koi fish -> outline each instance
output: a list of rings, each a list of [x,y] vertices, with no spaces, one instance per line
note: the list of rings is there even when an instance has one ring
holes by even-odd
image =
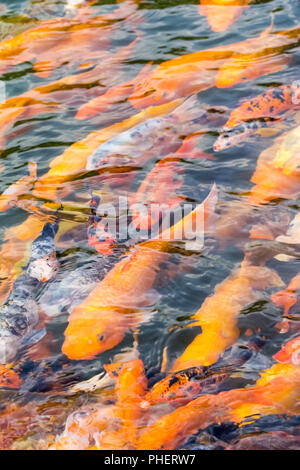
[[[89,245],[95,248],[98,253],[105,254],[113,254],[113,248],[117,242],[116,238],[113,237],[108,228],[104,222],[101,216],[98,216],[96,212],[100,202],[100,196],[93,196],[90,203],[90,207],[92,211],[92,214],[89,219],[88,234],[88,239]]]
[[[128,448],[135,449],[138,433],[138,421],[143,412],[141,404],[147,390],[147,379],[145,373],[143,363],[139,358],[123,364],[111,364],[103,366],[111,377],[117,378],[117,382],[115,387],[116,399],[117,397],[115,414],[121,421],[121,425],[118,430],[103,432],[96,440],[96,444],[95,449],[105,450],[119,448],[123,449]],[[116,447],[116,440],[121,443],[121,447]]]
[[[244,389],[238,389],[221,392],[216,395],[204,395],[160,418],[141,432],[137,445],[136,450],[176,449],[186,441],[190,436],[211,425],[222,422],[231,422],[243,425],[247,417],[251,416],[251,421],[256,417],[280,413],[299,413],[299,402],[300,368],[292,364],[282,364],[278,363],[263,372],[255,385]]]
[[[138,189],[135,195],[131,200],[132,224],[137,228],[141,230],[147,230],[156,225],[167,210],[175,210],[186,197],[177,195],[176,191],[183,185],[184,181],[183,175],[184,171],[184,166],[181,159],[188,159],[206,158],[210,159],[214,158],[200,150],[196,147],[200,137],[196,135],[187,137],[183,142],[182,146],[173,154],[168,155],[158,162],[148,174]],[[156,204],[150,210],[150,204]],[[165,207],[162,214],[162,204]],[[139,207],[142,203],[143,208]],[[161,204],[161,207],[156,206]]]
[[[289,311],[297,302],[299,298],[300,284],[300,274],[297,274],[291,281],[287,288],[271,296],[272,301],[277,305],[284,308],[284,316],[287,316]]]
[[[215,86],[220,88],[232,86],[238,83],[281,70],[289,63],[291,57],[282,53],[286,48],[297,44],[300,32],[299,28],[278,32],[271,35],[269,27],[261,36],[241,42],[189,54],[164,62],[150,72],[147,77],[138,84],[129,98],[130,103],[135,107],[140,109],[149,106],[165,103],[174,99],[203,91]]]
[[[274,145],[264,150],[260,155],[257,162],[256,170],[250,181],[255,184],[252,188],[248,198],[248,202],[253,205],[265,204],[273,200],[278,198],[295,199],[299,193],[299,175],[293,161],[293,157],[294,153],[286,153],[283,161],[281,161],[277,156],[277,152],[282,148],[281,145],[284,139],[287,143],[288,138],[286,134],[284,134],[275,140]],[[294,161],[297,162],[297,156]]]
[[[273,357],[275,360],[281,363],[289,363],[299,367],[300,363],[300,338],[299,336],[289,341],[282,347],[280,351],[276,353]]]
[[[0,197],[0,212],[5,211],[10,208],[15,206],[17,202],[19,197],[25,194],[30,191],[37,179],[37,165],[33,162],[29,162],[28,166],[29,170],[29,176],[22,177],[21,179],[7,188]]]
[[[72,312],[75,306],[81,303],[105,276],[111,268],[114,260],[107,261],[107,258],[100,258],[100,259],[83,265],[64,275],[61,280],[56,280],[48,285],[39,298],[39,305],[42,311],[49,317],[55,317],[62,314]]]
[[[37,181],[32,194],[36,197],[46,198],[51,200],[55,199],[57,190],[62,186],[66,190],[63,184],[86,171],[87,158],[94,153],[100,145],[133,127],[151,118],[161,116],[168,114],[180,104],[182,100],[180,100],[157,107],[149,108],[121,122],[96,132],[92,132],[85,138],[72,145],[50,163],[50,170]]]
[[[97,405],[94,407],[85,408],[70,415],[67,420],[64,432],[56,440],[52,448],[58,450],[91,449],[91,442],[96,442],[92,449],[103,449],[113,445],[114,448],[133,448],[136,440],[136,423],[141,412],[139,405],[146,391],[147,385],[147,380],[145,376],[143,364],[141,360],[137,359],[123,364],[116,364],[104,365],[107,372],[115,379],[116,383],[114,391],[114,399],[115,403],[112,405]]]
[[[222,32],[228,29],[242,14],[248,8],[248,4],[253,0],[200,0],[199,13],[204,16],[206,16],[208,22],[213,32]]]
[[[55,277],[60,265],[56,257],[56,249],[54,239],[58,230],[58,221],[56,220],[52,224],[48,222],[45,224],[41,233],[32,243],[31,248],[30,259],[27,268],[27,273],[32,277],[42,282],[45,282]]]
[[[220,384],[229,377],[234,370],[244,364],[252,355],[251,349],[244,349],[238,352],[238,356],[232,358],[229,364],[221,360],[211,366],[196,366],[173,373],[156,383],[146,395],[143,404],[144,408],[157,403],[168,402],[172,404],[184,404],[195,398],[199,395],[205,393],[215,393],[219,391]]]
[[[13,361],[26,337],[31,333],[38,322],[39,317],[38,312],[38,306],[34,298],[34,293],[38,287],[39,281],[24,273],[15,280],[12,290],[4,303],[0,307],[0,364],[6,364]]]
[[[216,88],[229,88],[240,83],[273,73],[281,71],[288,65],[291,59],[290,55],[284,53],[286,47],[290,45],[295,44],[294,39],[297,41],[299,34],[299,29],[294,29],[272,33],[273,26],[272,24],[258,37],[244,42],[244,46],[234,52],[231,57],[219,68],[215,81]]]
[[[127,165],[132,166],[141,166],[156,154],[158,146],[160,155],[164,155],[170,151],[175,151],[180,145],[180,141],[178,138],[178,133],[182,134],[193,131],[193,125],[196,129],[199,126],[197,118],[194,118],[195,114],[202,115],[202,113],[194,109],[198,105],[197,97],[193,96],[189,98],[168,115],[161,117],[154,117],[122,133],[100,145],[87,159],[86,169],[90,171],[93,170],[101,170],[102,168],[119,166],[123,167]]]
[[[226,349],[230,347],[237,339],[239,335],[239,331],[237,327],[237,319],[239,314],[243,308],[260,298],[263,290],[284,285],[282,281],[275,271],[263,266],[256,266],[248,265],[245,260],[239,269],[234,270],[233,273],[215,288],[215,293],[206,299],[201,307],[198,311],[191,319],[195,322],[188,326],[200,326],[202,331],[185,350],[181,356],[177,358],[170,372],[176,372],[184,369],[201,365],[208,366],[216,362]]]
[[[217,191],[215,185],[205,201],[183,219],[166,231],[162,233],[160,239],[147,241],[137,245],[130,255],[118,262],[114,267],[90,294],[82,304],[76,306],[69,318],[69,324],[65,332],[65,340],[61,351],[71,359],[81,359],[93,357],[100,353],[112,348],[121,342],[127,330],[131,327],[138,325],[142,320],[142,309],[153,304],[153,296],[151,290],[155,281],[160,263],[168,258],[167,251],[171,240],[182,239],[183,226],[185,235],[191,232],[193,222],[199,213],[202,213],[206,231],[217,200]]]

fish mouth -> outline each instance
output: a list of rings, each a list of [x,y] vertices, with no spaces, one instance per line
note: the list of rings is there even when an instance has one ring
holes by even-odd
[[[6,336],[5,335],[1,336],[0,337],[0,364],[6,364],[12,362],[15,358],[19,349],[21,342],[20,344],[20,339],[11,334],[10,334]]]

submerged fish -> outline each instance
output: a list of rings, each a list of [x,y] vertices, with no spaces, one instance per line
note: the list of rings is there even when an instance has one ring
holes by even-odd
[[[215,185],[206,200],[182,220],[161,234],[161,238],[148,241],[136,245],[131,254],[120,260],[90,294],[85,301],[74,309],[69,319],[69,324],[65,332],[65,340],[61,351],[71,359],[86,359],[112,348],[121,342],[129,328],[139,325],[143,319],[144,308],[153,305],[154,301],[151,292],[158,273],[159,265],[168,258],[168,249],[172,240],[183,239],[183,225],[185,234],[192,230],[193,223],[198,215],[202,214],[205,225],[203,230],[207,230],[217,199],[217,191]]]
[[[7,188],[0,197],[0,211],[5,211],[10,208],[15,206],[17,202],[19,197],[27,193],[33,186],[37,179],[37,165],[33,162],[29,162],[28,166],[29,168],[29,176],[22,177],[21,179]]]
[[[239,50],[236,48],[231,57],[219,68],[215,82],[216,87],[221,88],[228,88],[243,82],[250,80],[269,74],[281,71],[288,65],[291,60],[290,54],[284,54],[286,47],[297,43],[300,32],[299,28],[272,33],[273,25],[271,24],[259,37],[245,41],[244,46]]]
[[[216,362],[226,349],[230,347],[237,339],[239,335],[239,331],[237,327],[237,321],[239,313],[249,304],[256,301],[261,298],[262,291],[268,288],[283,286],[283,282],[275,271],[263,266],[248,265],[245,260],[239,269],[234,270],[234,272],[220,284],[215,289],[215,293],[207,298],[197,313],[192,316],[193,323],[189,326],[200,326],[202,331],[185,350],[181,356],[177,358],[171,370],[173,372],[200,365],[204,366],[208,366]]]
[[[83,265],[64,275],[61,280],[58,279],[48,285],[43,291],[39,299],[39,305],[42,311],[49,317],[54,317],[66,313],[71,313],[76,305],[81,304],[89,294],[105,276],[111,268],[114,261],[112,260],[107,261],[107,258],[101,258]]]
[[[184,404],[195,398],[199,395],[205,393],[214,393],[219,392],[220,384],[231,375],[234,370],[244,364],[252,355],[251,349],[241,349],[236,357],[231,358],[227,361],[221,360],[210,366],[201,366],[201,365],[178,371],[169,375],[155,384],[145,397],[144,407],[158,403],[168,402],[172,404]]]
[[[251,418],[251,422],[257,417],[280,413],[285,414],[299,413],[300,367],[292,364],[281,364],[277,363],[263,372],[255,385],[245,388],[221,392],[215,395],[205,395],[198,398],[168,414],[158,419],[142,431],[139,437],[136,450],[145,450],[165,449],[172,450],[176,449],[181,445],[191,436],[200,430],[214,424],[227,423],[233,422],[241,426]]]
[[[130,166],[133,167],[141,167],[151,158],[157,155],[157,151],[161,155],[165,155],[171,151],[175,151],[180,145],[180,140],[177,136],[193,132],[199,125],[197,117],[202,117],[203,112],[197,109],[199,105],[196,95],[189,98],[168,115],[161,117],[154,117],[122,133],[100,145],[87,159],[86,170],[99,170],[107,168],[122,167]]]
[[[199,135],[193,135],[186,138],[179,149],[174,154],[169,154],[158,162],[150,172],[148,173],[130,202],[130,207],[132,214],[132,222],[135,227],[141,230],[148,230],[155,226],[168,211],[176,209],[185,198],[185,195],[176,195],[176,190],[182,187],[184,180],[184,166],[183,159],[189,160],[205,158],[211,159],[214,158],[207,154],[197,147],[199,140]]]
[[[284,134],[275,140],[275,144],[264,150],[260,155],[257,162],[256,170],[250,181],[256,185],[252,187],[248,200],[253,205],[258,205],[267,203],[278,198],[295,199],[299,193],[300,187],[300,176],[297,167],[297,144],[296,134],[300,132],[300,127],[290,137],[290,133]],[[292,136],[293,147],[288,148],[286,144]]]
[[[40,281],[45,282],[55,277],[60,265],[60,264],[56,257],[56,249],[54,239],[58,230],[58,220],[52,223],[47,222],[44,226],[42,231],[38,237],[32,242],[31,248],[30,259],[27,268],[27,273],[32,277]]]
[[[35,299],[36,290],[39,284],[38,280],[33,278],[25,273],[15,280],[11,293],[6,300],[0,307],[0,364],[4,364],[12,362],[21,347],[23,342],[33,330],[37,324],[39,319],[38,310],[38,305]]]
[[[248,7],[248,4],[253,0],[200,0],[199,13],[207,17],[207,20],[212,30],[216,32],[222,32],[228,29],[242,14]]]
[[[222,130],[220,135],[216,141],[213,148],[217,152],[229,148],[247,140],[251,137],[258,134],[267,135],[267,129],[272,127],[276,132],[276,123],[281,121],[283,114],[299,108],[298,100],[299,88],[295,85],[292,84],[270,89],[263,93],[249,100],[244,102],[231,113],[229,118]]]

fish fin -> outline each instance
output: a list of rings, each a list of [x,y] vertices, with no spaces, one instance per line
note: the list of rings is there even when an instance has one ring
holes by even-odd
[[[255,133],[259,135],[263,138],[267,138],[275,136],[280,132],[280,129],[276,128],[262,128],[258,130]]]
[[[161,372],[166,373],[168,361],[167,350],[167,346],[165,346],[163,350],[162,358],[161,371]]]
[[[29,173],[32,178],[32,179],[36,180],[37,178],[37,163],[32,161],[31,160],[28,164]]]

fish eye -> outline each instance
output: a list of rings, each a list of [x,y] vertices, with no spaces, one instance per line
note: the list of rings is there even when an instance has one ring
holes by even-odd
[[[104,339],[104,335],[98,335],[97,338],[99,341],[103,341]]]

